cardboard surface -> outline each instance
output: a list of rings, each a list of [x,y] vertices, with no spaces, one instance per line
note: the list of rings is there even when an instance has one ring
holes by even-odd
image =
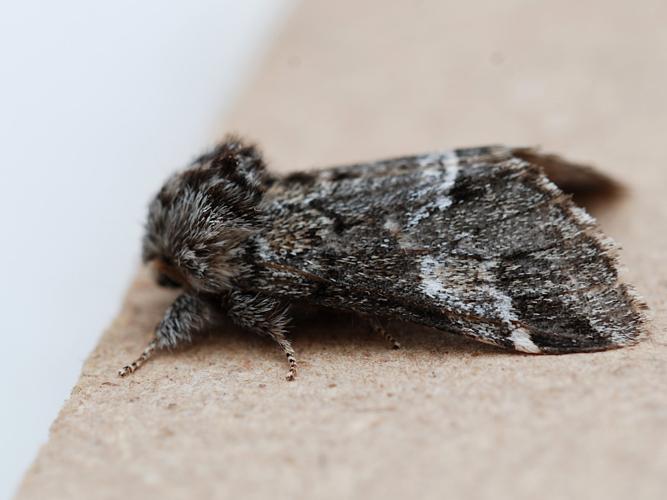
[[[622,245],[627,278],[648,301],[653,319],[650,338],[634,348],[594,354],[530,356],[506,352],[439,332],[402,326],[395,331],[404,349],[393,351],[349,317],[313,316],[299,319],[293,337],[301,366],[297,382],[286,383],[284,355],[270,342],[233,329],[181,353],[161,356],[127,379],[116,378],[116,370],[139,352],[174,294],[157,288],[141,272],[118,316],[84,366],[80,380],[52,428],[50,438],[24,479],[17,498],[444,498],[663,498],[667,492],[667,270],[666,131],[667,43],[665,2],[554,1],[452,2],[316,1],[301,4],[221,130],[236,130],[260,142],[273,169],[285,170],[485,143],[535,144],[594,164],[626,183],[631,190],[626,199],[595,213],[604,229]]]

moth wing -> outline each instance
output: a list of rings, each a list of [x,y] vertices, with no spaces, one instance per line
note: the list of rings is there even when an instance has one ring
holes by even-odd
[[[531,164],[542,168],[546,176],[562,190],[567,193],[573,194],[576,200],[583,203],[591,202],[593,197],[600,197],[611,199],[623,194],[624,190],[620,184],[608,176],[588,165],[572,162],[557,155],[548,153],[543,153],[535,148],[512,148],[511,152],[513,156],[522,159]]]
[[[604,237],[591,217],[543,175],[542,170],[499,149],[489,154],[450,154],[405,158],[370,165],[329,169],[313,177],[289,178],[271,187],[265,204],[271,228],[256,236],[255,274],[246,286],[284,298],[410,321],[467,335],[478,340],[526,352],[555,353],[606,349],[634,343],[642,330],[641,304],[619,278],[613,245]]]
[[[423,169],[436,158],[445,163],[454,161],[461,169],[473,165],[494,163],[514,158],[518,158],[543,169],[545,175],[563,191],[574,195],[585,201],[584,196],[601,195],[610,198],[623,193],[623,187],[610,177],[588,165],[574,162],[555,154],[541,152],[539,148],[527,147],[508,147],[500,145],[490,145],[478,147],[454,149],[422,155],[409,156],[384,160],[370,163],[361,163],[327,168],[316,171],[316,177],[320,180],[326,179],[337,180],[346,178],[383,176],[384,175],[399,175],[407,171]],[[289,182],[295,180],[313,178],[313,173],[297,172],[285,178]]]

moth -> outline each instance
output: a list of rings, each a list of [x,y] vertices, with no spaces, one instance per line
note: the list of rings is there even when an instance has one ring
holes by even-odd
[[[183,289],[155,329],[155,336],[138,359],[118,371],[122,377],[136,370],[157,351],[186,345],[215,325],[223,315],[242,328],[275,340],[286,356],[289,366],[287,380],[293,380],[297,370],[296,355],[287,336],[291,305],[306,305],[353,312],[367,319],[369,327],[399,346],[385,327],[389,319],[409,322],[463,335],[499,347],[531,354],[599,351],[633,344],[639,339],[644,325],[643,303],[619,277],[614,246],[584,209],[576,205],[569,194],[611,187],[613,182],[590,168],[527,149],[493,146],[459,149],[279,176],[268,173],[258,149],[236,137],[230,137],[167,180],[150,204],[143,240],[143,261],[151,267],[158,284]]]

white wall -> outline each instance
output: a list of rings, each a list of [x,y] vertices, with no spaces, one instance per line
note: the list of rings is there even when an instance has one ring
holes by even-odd
[[[212,134],[236,91],[292,4],[287,0],[227,0],[171,1],[159,0],[96,2],[83,0],[39,1],[13,0],[0,3],[0,277],[0,334],[2,339],[0,372],[0,498],[8,498],[47,434],[48,428],[76,380],[83,361],[119,307],[120,301],[139,261],[139,241],[147,200],[169,172],[182,165],[214,140]]]

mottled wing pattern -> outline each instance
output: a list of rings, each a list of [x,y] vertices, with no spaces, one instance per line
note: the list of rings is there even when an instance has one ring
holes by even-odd
[[[572,162],[557,155],[548,153],[542,153],[538,149],[529,147],[509,147],[498,145],[458,149],[427,155],[418,155],[391,159],[370,163],[361,163],[330,168],[318,171],[319,178],[333,179],[394,174],[419,168],[431,157],[442,157],[444,161],[457,161],[461,167],[478,163],[487,163],[516,158],[522,159],[531,164],[541,167],[548,178],[565,192],[577,195],[593,195],[598,194],[607,196],[619,194],[624,190],[615,180],[587,165]],[[287,180],[305,179],[313,173],[298,172],[288,176]]]
[[[511,149],[496,146],[461,150],[327,169],[319,172],[294,174],[275,184],[266,195],[267,230],[255,236],[249,261],[252,271],[244,286],[294,302],[304,302],[403,320],[464,334],[480,341],[531,353],[553,353],[607,349],[635,342],[642,329],[641,306],[627,286],[619,280],[613,246],[599,231],[593,219],[546,178],[541,169],[513,156]]]

